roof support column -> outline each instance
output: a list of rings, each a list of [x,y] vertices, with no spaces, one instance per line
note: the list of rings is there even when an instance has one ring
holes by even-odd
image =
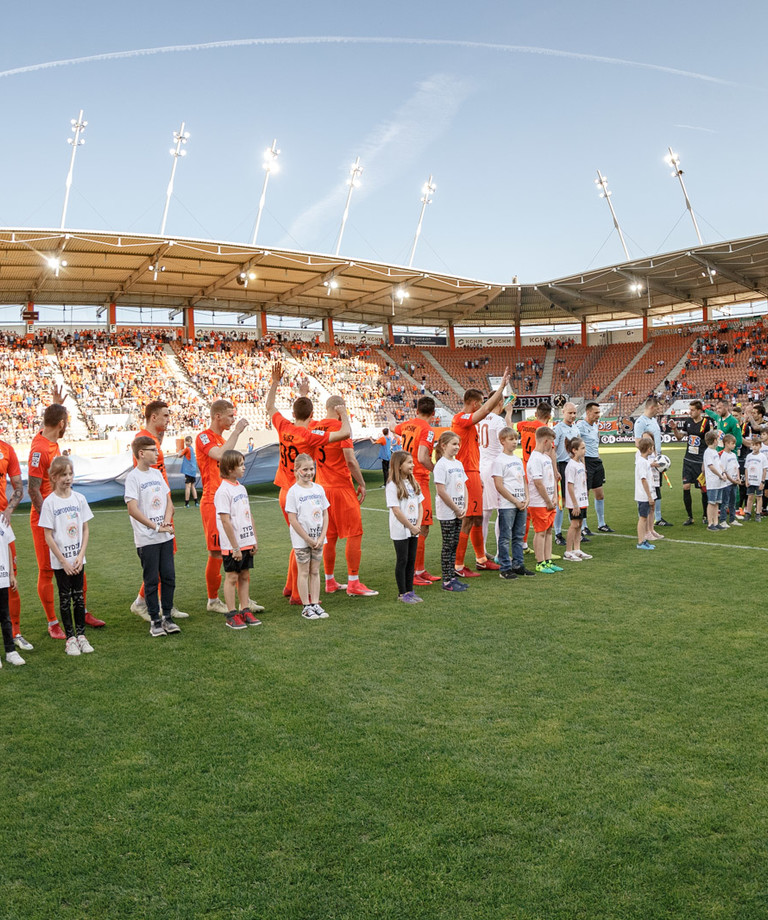
[[[702,307],[702,322],[707,323],[710,319],[710,310],[705,300],[705,302]]]
[[[333,327],[333,319],[329,317],[323,321],[323,328],[326,345],[332,346],[335,345]]]
[[[35,305],[33,301],[27,301],[26,309],[22,314],[24,320],[26,325],[26,337],[31,338],[33,334],[34,318],[34,313]]]
[[[581,325],[581,345],[586,347],[587,343],[587,339],[588,335],[587,330],[587,324],[585,320],[582,320]]]
[[[194,309],[189,307],[183,309],[184,330],[185,338],[189,340],[195,340],[195,324]]]
[[[263,338],[267,336],[268,329],[267,322],[267,314],[263,311],[259,313],[259,325],[260,337]]]
[[[107,312],[107,317],[108,325],[112,327],[116,326],[116,302],[111,302],[108,307]]]
[[[643,343],[648,343],[648,318],[645,314],[642,319],[642,339]]]
[[[451,349],[455,349],[456,345],[455,340],[455,332],[453,324],[448,324],[447,328],[447,332],[448,344]]]
[[[388,344],[393,347],[394,343],[394,330],[392,324],[386,324],[385,329]]]
[[[515,326],[515,348],[520,349],[522,345],[521,332],[521,328],[519,324]]]

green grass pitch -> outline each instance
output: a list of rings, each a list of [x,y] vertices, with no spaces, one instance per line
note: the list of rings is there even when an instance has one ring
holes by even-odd
[[[35,589],[36,571],[26,515],[16,515],[24,634],[37,646],[22,669],[6,665],[0,673],[4,729],[0,743],[0,919],[117,920],[124,918],[483,920],[768,918],[768,734],[766,730],[768,637],[764,598],[766,522],[715,534],[681,526],[680,449],[672,447],[671,490],[664,487],[663,514],[676,525],[653,553],[635,551],[632,451],[606,450],[606,520],[623,536],[597,536],[586,548],[596,557],[559,574],[506,582],[487,572],[459,596],[426,587],[419,607],[398,604],[380,474],[368,474],[362,579],[382,593],[376,598],[328,597],[329,620],[306,622],[281,596],[290,541],[272,488],[251,491],[259,545],[250,594],[266,606],[262,627],[236,633],[205,609],[204,550],[198,512],[178,507],[177,603],[191,614],[178,637],[150,639],[146,624],[128,611],[141,579],[126,512],[118,505],[96,506],[88,561],[89,607],[109,625],[90,634],[96,653],[71,660],[47,634]],[[427,553],[429,569],[439,571],[439,530],[432,530]]]

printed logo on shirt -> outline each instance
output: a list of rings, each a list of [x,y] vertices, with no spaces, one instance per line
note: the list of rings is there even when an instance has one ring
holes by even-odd
[[[203,445],[207,445],[210,441],[208,435],[203,433],[199,435],[200,441]]]
[[[159,510],[161,507],[161,499],[159,495],[154,495],[151,500],[151,508],[154,510]]]
[[[31,457],[31,461],[30,465],[34,467],[39,467],[41,460],[41,452],[34,452]]]
[[[66,530],[67,536],[70,540],[76,540],[78,533],[78,528],[76,522],[68,525]]]

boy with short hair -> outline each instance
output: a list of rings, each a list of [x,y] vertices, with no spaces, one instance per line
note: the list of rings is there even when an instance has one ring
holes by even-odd
[[[723,496],[724,486],[728,481],[724,473],[722,464],[716,448],[719,439],[717,431],[708,431],[705,435],[706,448],[703,459],[703,465],[708,504],[707,509],[708,531],[718,531],[726,529],[718,523],[720,506]]]
[[[763,484],[766,477],[766,463],[761,451],[761,439],[755,435],[751,442],[752,453],[748,454],[744,461],[745,471],[745,480],[747,488],[747,497],[745,519],[750,520],[753,505],[757,499],[755,518],[756,523],[761,521]]]
[[[736,519],[735,510],[739,484],[741,480],[738,457],[734,450],[736,446],[736,438],[729,433],[723,436],[723,450],[720,456],[720,461],[727,480],[725,487],[720,511],[719,522],[721,526],[742,526],[741,522]]]
[[[649,528],[651,524],[655,500],[655,496],[650,458],[656,448],[652,437],[643,435],[637,441],[638,448],[635,461],[635,488],[634,495],[638,508],[637,541],[636,548],[640,550],[656,550],[655,545],[649,542],[647,538]]]
[[[537,429],[535,435],[536,445],[528,460],[527,471],[529,486],[529,508],[534,529],[534,550],[537,563],[535,572],[543,574],[551,574],[564,570],[552,562],[552,540],[556,506],[556,480],[555,471],[550,454],[554,446],[555,432],[548,425]]]
[[[518,436],[515,430],[510,427],[505,427],[498,433],[498,439],[502,449],[502,454],[494,459],[491,469],[492,478],[498,497],[499,536],[497,552],[501,578],[511,580],[520,575],[536,575],[524,567],[524,538],[529,498],[528,487],[522,460],[514,454],[518,444]]]

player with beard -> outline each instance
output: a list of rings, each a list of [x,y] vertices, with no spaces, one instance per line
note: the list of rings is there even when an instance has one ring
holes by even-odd
[[[701,489],[698,479],[702,472],[702,464],[705,447],[704,435],[717,426],[704,410],[701,400],[693,400],[690,404],[690,418],[677,420],[671,417],[667,425],[677,441],[686,439],[686,448],[682,468],[683,498],[687,516],[684,526],[690,526],[694,524],[691,491],[692,487]],[[702,513],[705,523],[707,516],[707,494],[701,490]]]

